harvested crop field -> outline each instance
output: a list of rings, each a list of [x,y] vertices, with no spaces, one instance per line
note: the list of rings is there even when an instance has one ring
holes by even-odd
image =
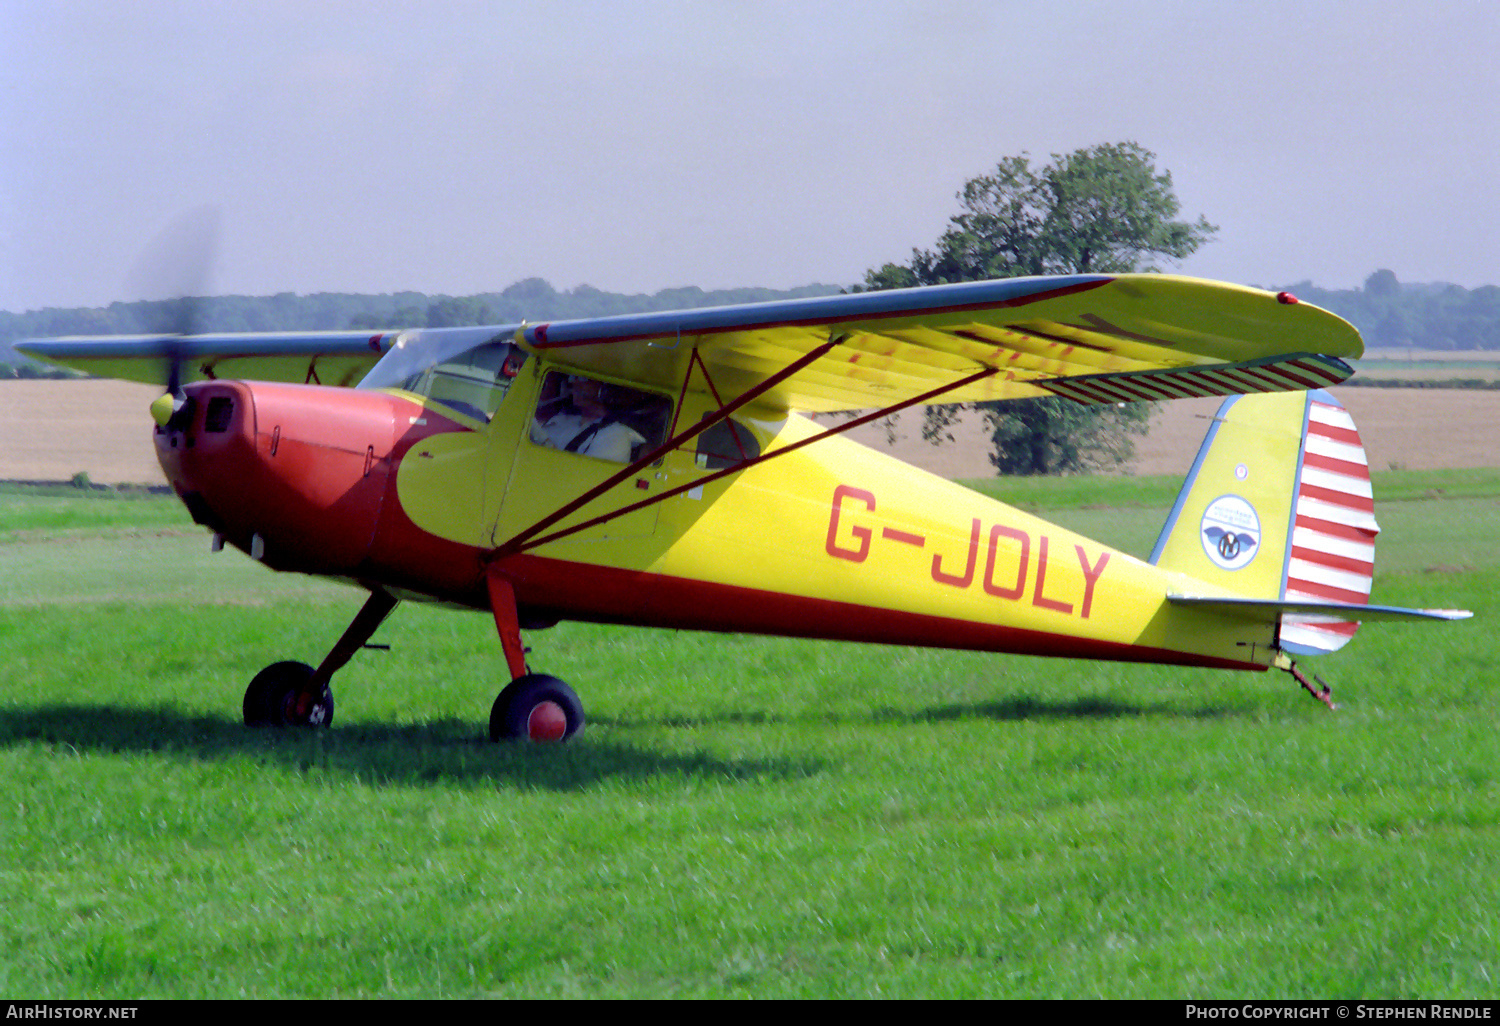
[[[114,484],[159,484],[163,481],[150,444],[148,404],[161,391],[155,386],[100,380],[0,380],[0,480],[68,480],[82,470],[94,482]],[[1359,425],[1373,470],[1495,467],[1500,446],[1500,390],[1344,388],[1338,393]],[[895,444],[887,443],[885,430],[875,424],[852,432],[855,438],[938,474],[958,478],[992,476],[980,418],[972,418],[956,433],[957,443],[934,447],[921,441],[919,415],[898,418]],[[1132,472],[1143,475],[1184,474],[1205,432],[1218,400],[1185,400],[1160,407],[1147,437],[1139,442]]]

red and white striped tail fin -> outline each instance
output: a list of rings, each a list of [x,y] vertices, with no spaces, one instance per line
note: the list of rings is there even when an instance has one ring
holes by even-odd
[[[1324,390],[1310,392],[1303,446],[1293,509],[1293,522],[1282,592],[1283,601],[1328,602],[1368,605],[1374,570],[1374,542],[1379,529],[1374,516],[1373,496],[1367,458],[1352,418],[1338,401]],[[1356,621],[1290,612],[1282,615],[1279,646],[1292,655],[1315,655],[1336,651],[1352,638],[1359,625]]]
[[[1325,390],[1232,397],[1221,406],[1151,556],[1151,563],[1184,575],[1182,592],[1168,593],[1167,602],[1274,626],[1280,652],[1295,657],[1332,653],[1345,646],[1362,622],[1404,622],[1467,619],[1472,612],[1454,609],[1417,609],[1370,604],[1377,526],[1368,462],[1354,422],[1340,403]],[[1282,667],[1326,701],[1287,659]]]

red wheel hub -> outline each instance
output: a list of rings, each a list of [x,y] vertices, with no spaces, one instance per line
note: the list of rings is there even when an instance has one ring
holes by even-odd
[[[567,732],[567,718],[562,706],[550,700],[537,703],[528,714],[526,730],[528,737],[533,741],[561,741]]]

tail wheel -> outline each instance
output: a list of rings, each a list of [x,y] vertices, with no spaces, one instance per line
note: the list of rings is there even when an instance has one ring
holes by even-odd
[[[326,684],[316,692],[308,688],[314,674],[313,667],[301,662],[285,661],[265,667],[252,681],[246,691],[243,702],[244,722],[251,726],[299,726],[330,727],[333,718],[334,704],[331,689]]]
[[[558,678],[540,674],[529,674],[516,679],[501,692],[492,708],[489,731],[491,741],[527,739],[540,742],[557,742],[569,740],[583,728],[585,720],[581,701],[573,690]]]

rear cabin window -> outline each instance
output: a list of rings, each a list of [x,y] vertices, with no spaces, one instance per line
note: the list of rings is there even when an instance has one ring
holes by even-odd
[[[696,466],[702,469],[716,470],[734,466],[760,456],[760,445],[754,434],[742,423],[731,418],[719,422],[697,436]]]

